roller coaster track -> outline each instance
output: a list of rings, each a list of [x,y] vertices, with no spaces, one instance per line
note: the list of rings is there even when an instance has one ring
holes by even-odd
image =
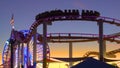
[[[94,34],[82,33],[49,33],[47,34],[48,42],[64,42],[62,43],[67,42],[84,42],[97,41],[99,39],[99,35],[98,34]],[[120,41],[116,36],[116,40],[115,38],[113,39],[107,37],[111,37],[108,35],[104,35],[104,40],[106,40],[112,42],[120,43]]]
[[[120,48],[112,51],[106,52],[111,55],[112,54],[120,53]]]
[[[120,20],[112,18],[106,17],[104,17],[100,16],[94,19],[92,19],[96,16],[84,16],[84,17],[83,19],[82,15],[76,15],[69,14],[65,15],[58,15],[60,16],[56,15],[55,15],[43,18],[39,18],[31,25],[29,34],[27,36],[24,40],[24,42],[28,42],[31,38],[32,34],[33,36],[34,29],[38,28],[37,27],[45,22],[47,22],[47,24],[50,24],[54,21],[58,21],[69,20],[73,20],[86,21],[93,21],[99,23],[99,21],[103,21],[101,22],[106,23],[117,25],[115,26],[120,26]],[[117,39],[118,35],[110,35],[108,36],[106,37],[108,38],[113,38],[108,40],[112,41],[115,40],[116,37]]]
[[[120,49],[115,49],[117,50],[113,50],[106,53],[106,57],[113,58],[115,58],[117,56],[114,54],[119,53],[120,53]],[[91,55],[97,55],[98,57],[99,53],[100,52],[93,51],[89,51],[87,52],[82,56],[87,57]]]
[[[99,23],[101,22],[111,24],[113,24],[117,26],[120,26],[120,20],[112,18],[99,16],[82,16],[82,14],[78,12],[78,13],[74,15],[74,13],[70,12],[71,13],[67,12],[62,12],[62,14],[54,14],[49,13],[49,16],[48,16],[45,14],[46,12],[45,13],[41,13],[36,16],[36,18],[35,22],[32,22],[34,23],[30,26],[28,34],[27,33],[26,37],[21,36],[19,35],[23,35],[22,34],[18,32],[18,34],[15,34],[20,37],[19,38],[15,38],[21,43],[26,43],[30,42],[31,39],[34,33],[35,29],[37,29],[38,26],[46,22],[48,24],[52,24],[52,22],[57,21],[73,20],[82,21],[91,21]],[[82,42],[95,41],[99,39],[99,35],[98,34],[94,34],[80,33],[50,33],[48,34],[47,35],[47,41],[50,42]],[[106,40],[113,42],[120,43],[120,37],[119,39],[120,33],[114,33],[116,34],[105,35],[103,36],[105,41]],[[120,50],[118,50],[120,49],[108,52],[108,54],[114,54],[119,52]],[[88,56],[92,54],[98,55],[98,53],[96,52],[90,52],[88,53],[84,56]],[[37,37],[39,41],[42,41],[42,35],[42,34],[38,36],[40,37]],[[38,17],[42,14],[46,15],[46,16],[42,18],[40,17]],[[5,51],[6,56],[3,57],[8,58],[7,55],[8,55],[8,51]],[[54,10],[50,11],[48,12],[52,12]],[[57,10],[56,10],[53,12],[57,12]],[[6,62],[3,63],[6,64]]]

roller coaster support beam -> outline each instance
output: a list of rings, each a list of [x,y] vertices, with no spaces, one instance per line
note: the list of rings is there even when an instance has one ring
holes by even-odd
[[[20,56],[20,42],[18,45],[18,68],[20,68],[20,59],[21,61]]]
[[[24,48],[24,43],[22,43],[21,50],[21,62],[22,60],[21,64],[21,68],[24,68],[24,50],[23,52]]]
[[[12,29],[11,34],[10,42],[11,46],[10,44],[11,50],[11,58],[10,56],[11,60],[11,68],[15,67],[14,66],[14,45],[15,41],[14,34],[14,29]]]
[[[72,54],[73,48],[72,42],[69,42],[69,58],[72,58]],[[69,62],[69,67],[72,67],[73,63],[71,62]]]
[[[44,22],[43,25],[43,68],[47,68],[47,22]]]
[[[104,47],[103,46],[104,50],[103,52],[104,52],[103,56],[106,57],[106,40],[103,41],[103,45]]]
[[[10,39],[10,42],[11,46],[10,44],[11,48],[11,68],[13,68],[14,64],[14,57],[13,59],[14,54],[13,50],[13,46],[14,42],[13,44],[13,39]]]
[[[104,51],[103,38],[103,21],[101,19],[98,21],[99,31],[99,60],[104,62]]]
[[[27,68],[30,64],[29,59],[29,42],[27,42]]]
[[[37,32],[37,28],[35,28],[34,31],[34,37],[33,42],[34,40],[33,47],[33,68],[36,68],[36,58],[37,54],[36,52],[37,48],[36,50],[37,42],[37,37],[36,36]]]

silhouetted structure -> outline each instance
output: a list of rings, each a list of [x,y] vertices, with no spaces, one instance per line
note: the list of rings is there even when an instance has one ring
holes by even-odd
[[[94,59],[91,57],[86,59],[82,62],[80,63],[79,63],[76,65],[70,68],[116,68],[116,67],[108,64],[104,62]]]
[[[106,17],[104,17],[100,16],[100,13],[96,11],[86,10],[85,10],[80,13],[78,10],[74,9],[73,10],[67,9],[69,10],[63,10],[65,11],[59,10],[53,10],[44,12],[37,15],[36,16],[34,23],[30,26],[29,30],[19,31],[15,30],[10,37],[11,40],[13,36],[13,40],[9,41],[6,41],[3,51],[2,59],[4,66],[4,68],[9,68],[10,64],[13,66],[10,68],[18,68],[21,66],[25,68],[28,68],[30,65],[35,68],[37,63],[38,62],[42,60],[43,62],[43,68],[47,68],[47,59],[51,58],[50,57],[50,54],[49,47],[47,43],[52,42],[67,43],[68,41],[71,47],[69,49],[69,58],[73,58],[72,57],[72,48],[71,44],[74,42],[82,42],[99,41],[99,58],[101,62],[104,61],[104,56],[106,51],[104,43],[104,39],[106,42],[106,40],[112,42],[120,43],[120,33],[117,33],[109,35],[104,35],[103,26],[104,23],[113,24],[117,26],[120,26],[120,20],[112,18]],[[48,25],[52,25],[52,22],[57,21],[62,21],[65,20],[71,20],[86,21],[90,21],[97,22],[99,29],[99,34],[94,34],[76,33],[52,33],[48,34],[47,31],[48,28],[47,27]],[[43,25],[43,34],[41,34],[37,33],[37,28],[39,25]],[[36,58],[40,57],[39,60]],[[73,63],[70,63],[70,67],[72,64]],[[14,46],[14,48],[12,47],[10,46]],[[94,68],[98,68],[98,65],[97,67]],[[38,52],[39,54],[39,55],[37,54]],[[12,43],[14,42],[15,44]],[[68,59],[70,60],[72,59]],[[13,27],[12,28],[13,30]],[[31,58],[33,59],[30,59]],[[27,60],[24,60],[25,59]]]

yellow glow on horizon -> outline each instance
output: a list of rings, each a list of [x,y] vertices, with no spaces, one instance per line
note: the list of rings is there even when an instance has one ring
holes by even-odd
[[[68,63],[50,63],[49,66],[49,68],[68,68],[68,65],[67,67]]]
[[[91,51],[99,51],[99,46],[98,42],[91,42],[89,43],[73,43],[73,57],[82,57],[86,52]],[[69,53],[68,48],[69,50],[69,44],[67,43],[52,43],[48,44],[50,45],[50,51],[51,55],[49,56],[54,57],[69,57]],[[62,63],[51,63],[49,64],[49,68],[69,68],[65,65],[69,63],[62,62],[64,63],[60,62]],[[120,48],[120,44],[113,43],[107,42],[106,45],[107,45],[106,49],[107,47],[107,52],[113,50]],[[2,64],[2,52],[0,55],[0,61],[1,59],[0,64]],[[120,59],[120,53],[117,54],[117,59]],[[117,61],[116,63],[118,63]]]

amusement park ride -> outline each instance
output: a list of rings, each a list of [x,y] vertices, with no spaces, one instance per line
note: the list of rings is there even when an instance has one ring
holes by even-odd
[[[116,33],[108,35],[103,35],[103,24],[105,23],[112,24],[118,26],[120,26],[120,20],[115,19],[113,18],[105,17],[101,17],[99,12],[90,10],[82,10],[80,14],[79,10],[74,9],[72,10],[53,10],[44,12],[37,15],[35,19],[35,22],[31,25],[29,30],[24,30],[18,31],[13,28],[11,32],[11,36],[10,37],[6,42],[4,48],[2,57],[3,65],[4,68],[36,68],[36,66],[39,62],[43,68],[47,68],[49,64],[48,64],[47,60],[50,60],[50,51],[48,43],[50,42],[59,43],[69,43],[69,58],[65,58],[68,60],[69,60],[70,66],[72,66],[72,60],[76,59],[77,61],[81,58],[73,58],[72,55],[72,43],[77,42],[85,42],[98,41],[99,43],[99,53],[97,52],[92,52],[92,51],[85,54],[81,59],[82,60],[87,57],[91,54],[99,55],[99,60],[104,62],[106,61],[105,57],[115,57],[114,53],[120,52],[120,49],[119,49],[112,51],[106,53],[106,43],[104,42],[108,41],[113,42],[120,43],[120,33]],[[65,20],[69,20],[86,21],[90,21],[97,22],[99,29],[99,34],[95,34],[77,33],[47,33],[47,25],[52,25],[52,22],[55,21],[63,21]],[[43,25],[43,34],[41,34],[37,33],[37,28],[39,25]],[[58,59],[62,60],[62,58],[55,58]],[[107,60],[109,60],[108,58]]]

